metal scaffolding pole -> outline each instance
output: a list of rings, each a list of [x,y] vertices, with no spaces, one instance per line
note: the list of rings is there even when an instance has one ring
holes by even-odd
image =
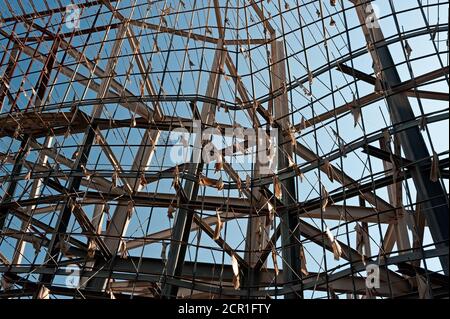
[[[188,242],[193,218],[193,210],[179,209],[176,218],[173,229],[172,240],[168,256],[166,276],[170,278],[175,278],[179,277],[182,271]],[[219,90],[221,75],[218,71],[223,68],[225,61],[223,46],[223,41],[218,42],[213,62],[211,69],[217,72],[211,74],[207,87],[206,96],[213,97],[217,97]],[[191,162],[195,165],[191,165],[188,173],[199,178],[203,170],[203,148],[205,144],[206,137],[201,134],[197,134],[194,144],[194,146]],[[199,183],[194,181],[188,180],[180,192],[180,201],[189,202],[197,197],[199,187]],[[214,122],[216,106],[209,103],[205,103],[202,108],[200,116],[201,122],[210,125]],[[165,282],[162,287],[162,295],[167,298],[177,298],[178,287]]]
[[[290,214],[288,210],[282,209],[280,216],[281,237],[283,266],[283,279],[287,288],[298,283],[298,279],[300,275],[301,264],[299,238],[300,240],[299,215],[294,212]],[[278,127],[278,169],[289,167],[289,158],[293,158],[293,146],[289,137],[282,133],[291,130],[289,115],[289,109],[287,93],[285,92],[274,100],[273,111],[275,119],[280,127]],[[273,71],[272,80],[273,90],[283,90],[286,84],[285,54],[283,41],[274,41],[272,44]],[[286,207],[297,203],[297,196],[295,184],[295,178],[292,177],[281,182],[282,192],[282,202]],[[298,298],[302,294],[290,293],[285,296],[287,298]]]
[[[413,180],[418,192],[419,199],[424,201],[424,211],[433,239],[437,243],[437,247],[449,247],[449,212],[448,197],[440,181],[430,181],[430,174],[431,168],[426,168],[425,165],[431,163],[430,154],[418,126],[414,126],[398,134],[401,146],[408,160],[421,163],[413,166],[411,170]],[[385,39],[380,27],[369,27],[367,21],[372,21],[378,19],[370,6],[371,1],[351,0],[354,4],[362,27],[373,62],[374,72],[379,78],[383,87],[382,90],[387,93],[394,87],[400,84],[401,80],[388,47],[385,43]],[[396,94],[385,97],[388,105],[393,124],[411,121],[415,118],[411,105],[407,97],[401,94]],[[448,256],[441,256],[440,260],[445,274],[449,275],[449,263]]]

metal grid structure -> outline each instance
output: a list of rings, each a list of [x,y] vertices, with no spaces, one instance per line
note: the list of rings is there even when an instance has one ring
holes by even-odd
[[[448,298],[448,103],[449,97],[448,0],[393,1],[337,0],[154,0],[43,0],[2,0],[0,10],[0,248],[1,298]],[[218,146],[213,160],[173,162],[173,151],[192,150],[201,135],[175,135],[176,128],[192,132],[199,128],[212,130],[208,137]],[[270,155],[275,167],[262,173],[256,156],[260,151]],[[249,128],[263,129],[255,141],[229,132]],[[270,132],[278,133],[271,143]]]

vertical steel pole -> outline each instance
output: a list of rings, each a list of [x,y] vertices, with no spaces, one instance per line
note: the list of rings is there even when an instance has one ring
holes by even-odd
[[[448,247],[449,233],[449,212],[448,199],[445,191],[439,181],[433,183],[430,179],[430,169],[425,166],[430,163],[430,154],[428,150],[423,137],[419,130],[418,126],[416,126],[398,133],[399,140],[407,159],[416,162],[421,162],[412,167],[412,177],[420,200],[424,202],[424,213],[433,239],[437,247]],[[355,0],[349,0],[354,4],[367,42],[368,48],[373,60],[374,70],[382,82],[385,91],[389,91],[393,87],[401,83],[401,80],[390,52],[385,42],[385,39],[380,26],[373,22],[376,18],[371,5],[371,1]],[[393,124],[411,121],[415,118],[412,108],[407,97],[402,94],[397,94],[386,97],[386,99]],[[448,276],[448,255],[440,257],[441,262],[444,273]]]
[[[283,277],[286,287],[294,285],[299,282],[299,273],[301,268],[299,238],[300,234],[298,224],[298,214],[291,214],[285,209],[280,213],[281,225],[281,237],[283,264]],[[281,127],[278,128],[278,169],[289,167],[288,156],[293,156],[293,147],[289,138],[282,133],[290,127],[288,101],[287,92],[274,99],[274,108],[273,112],[276,120]],[[272,84],[274,90],[282,89],[286,84],[285,55],[283,41],[274,41],[272,45],[272,57],[273,61]],[[288,207],[296,203],[296,197],[295,176],[291,178],[281,181],[282,189],[282,202],[284,206]],[[285,297],[291,299],[301,296],[295,293],[289,293]]]
[[[183,266],[194,212],[184,208],[180,208],[177,213],[173,229],[172,241],[170,247],[167,263],[166,278],[176,277],[181,275]],[[217,46],[206,93],[207,96],[216,99],[219,91],[221,74],[218,71],[224,66],[225,57],[223,47],[223,41],[219,40]],[[201,132],[197,136],[194,146],[193,154],[191,160],[194,164],[189,167],[189,175],[199,176],[203,169],[203,161],[202,156],[203,138]],[[209,103],[204,103],[201,113],[201,119],[203,124],[210,125],[214,124],[216,106]],[[195,199],[197,195],[199,187],[198,182],[187,180],[184,186],[184,191],[185,195],[189,201]],[[177,298],[178,286],[163,282],[162,292],[163,298]],[[194,149],[199,146],[201,149]]]

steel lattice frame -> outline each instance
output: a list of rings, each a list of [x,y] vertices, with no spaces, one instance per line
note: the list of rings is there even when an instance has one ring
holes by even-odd
[[[448,87],[449,83],[448,0],[392,1],[338,0],[233,0],[150,1],[146,0],[50,1],[4,0],[0,9],[0,272],[2,276],[1,298],[174,298],[435,298],[448,297],[448,138]],[[196,130],[193,119],[201,122],[201,129],[214,128],[213,138],[224,142],[222,161],[171,163],[169,159],[174,142],[169,133],[176,129]],[[228,128],[261,128],[279,133],[275,145],[277,169],[272,173],[260,173],[258,163],[239,161],[261,151],[257,142],[224,135]],[[367,264],[379,265],[380,288],[367,288]],[[76,265],[79,284],[76,288],[66,283]],[[195,137],[177,144],[193,143]],[[79,17],[79,27],[72,27]]]

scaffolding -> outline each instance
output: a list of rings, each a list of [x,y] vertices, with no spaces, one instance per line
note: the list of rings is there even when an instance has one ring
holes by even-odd
[[[272,298],[297,299],[448,298],[449,210],[448,194],[449,162],[449,94],[448,0],[395,1],[391,0],[158,0],[43,0],[3,0],[0,9],[0,298],[118,298]]]

